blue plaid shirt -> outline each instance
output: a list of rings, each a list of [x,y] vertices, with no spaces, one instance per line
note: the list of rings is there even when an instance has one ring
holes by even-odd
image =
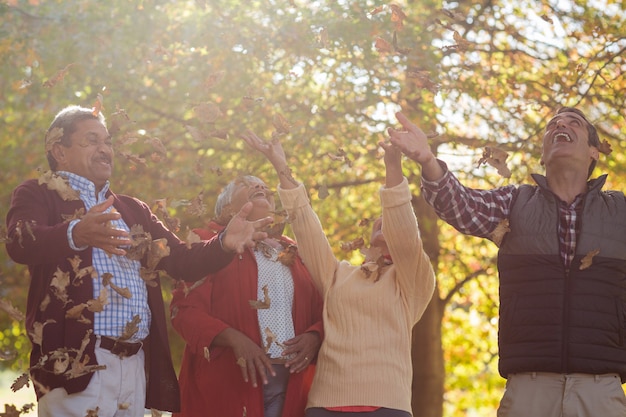
[[[150,311],[148,306],[146,285],[139,274],[140,262],[129,259],[123,256],[110,255],[101,249],[93,247],[92,264],[99,277],[93,281],[93,292],[95,300],[99,297],[102,289],[106,289],[108,302],[105,306],[103,311],[94,313],[94,333],[101,336],[120,337],[127,323],[131,322],[135,315],[139,315],[141,320],[138,325],[139,330],[129,341],[139,341],[144,339],[148,336],[151,319]],[[66,171],[57,172],[67,178],[71,187],[80,193],[80,197],[84,204],[86,211],[90,210],[93,206],[102,202],[106,199],[105,195],[109,188],[109,181],[97,195],[95,185],[85,178]],[[109,286],[103,287],[102,276],[105,272],[112,274],[112,284],[120,288],[128,288],[132,296],[128,299],[120,295]],[[72,238],[72,231],[78,220],[73,220],[68,229],[68,240],[71,247],[75,250],[85,250],[87,247],[76,247]],[[130,231],[129,226],[122,220],[111,221],[113,227]]]

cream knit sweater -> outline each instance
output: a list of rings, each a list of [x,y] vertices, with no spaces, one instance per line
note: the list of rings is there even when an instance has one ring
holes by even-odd
[[[412,328],[422,315],[433,294],[435,279],[429,257],[424,253],[416,219],[410,203],[412,197],[405,177],[402,183],[390,189],[381,188],[380,194],[383,210],[383,231],[394,264],[385,268],[376,283],[372,275],[369,279],[361,268],[335,258],[318,218],[312,209],[304,186],[300,184],[296,189],[278,189],[283,206],[287,210],[298,245],[299,252],[324,298],[323,314],[325,337],[319,352],[316,371],[306,408],[361,405],[385,407],[411,412],[411,386],[412,382],[411,345]]]

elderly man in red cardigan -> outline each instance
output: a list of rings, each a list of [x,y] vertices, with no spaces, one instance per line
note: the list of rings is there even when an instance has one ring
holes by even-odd
[[[47,131],[45,147],[51,170],[37,179],[25,181],[15,189],[6,221],[8,232],[7,250],[13,261],[28,265],[31,278],[27,304],[26,328],[32,343],[30,374],[37,394],[39,416],[82,416],[89,415],[142,417],[146,408],[175,411],[180,407],[179,389],[170,356],[159,274],[162,270],[175,279],[197,280],[226,266],[235,255],[267,236],[262,230],[272,219],[246,220],[252,204],[244,206],[219,236],[187,246],[160,222],[144,202],[128,196],[115,194],[108,188],[113,166],[112,141],[102,114],[80,106],[69,106],[58,113]]]

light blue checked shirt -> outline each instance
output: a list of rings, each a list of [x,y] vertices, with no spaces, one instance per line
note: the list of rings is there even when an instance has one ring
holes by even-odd
[[[93,281],[93,289],[94,299],[98,298],[103,287],[102,274],[107,272],[113,275],[111,282],[117,287],[129,289],[132,296],[128,299],[120,295],[109,286],[106,287],[108,302],[105,306],[103,311],[94,313],[94,333],[101,336],[120,337],[127,323],[131,322],[135,314],[140,316],[139,331],[128,341],[139,341],[145,339],[148,335],[151,319],[150,311],[148,306],[146,285],[139,274],[140,262],[129,259],[123,256],[109,255],[101,249],[93,247],[92,264],[99,277]],[[70,186],[80,193],[80,197],[84,204],[86,211],[105,200],[105,195],[110,187],[108,181],[96,197],[95,185],[85,178],[66,171],[61,171],[57,173],[68,179]],[[88,247],[75,247],[72,236],[72,231],[78,220],[73,220],[70,224],[68,230],[68,240],[72,249],[80,251]],[[122,220],[111,221],[113,227],[130,231],[129,226]]]

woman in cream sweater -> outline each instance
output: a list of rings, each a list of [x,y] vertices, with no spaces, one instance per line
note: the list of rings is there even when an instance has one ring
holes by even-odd
[[[412,382],[411,345],[412,328],[422,315],[432,296],[435,284],[434,274],[429,258],[424,251],[412,205],[407,179],[402,176],[401,151],[391,144],[379,143],[385,152],[386,181],[380,192],[382,207],[382,219],[374,222],[371,239],[371,247],[363,265],[355,265],[336,259],[318,218],[311,206],[304,186],[292,177],[282,146],[278,140],[265,141],[250,131],[242,136],[247,144],[261,153],[272,163],[280,179],[279,196],[288,214],[300,254],[324,300],[323,320],[325,336],[318,354],[317,367],[307,404],[306,417],[411,417],[411,386]]]

